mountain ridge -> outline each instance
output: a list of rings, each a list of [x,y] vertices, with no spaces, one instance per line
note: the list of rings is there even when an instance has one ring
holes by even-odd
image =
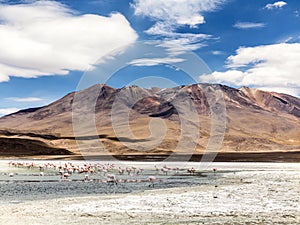
[[[264,91],[247,87],[243,87],[238,89],[219,84],[202,84],[184,85],[171,88],[143,88],[136,86],[129,86],[121,88],[113,88],[104,84],[97,84],[84,90],[69,93],[60,99],[46,106],[26,109],[0,118],[0,137],[8,139],[13,138],[27,138],[40,141],[53,148],[64,149],[74,154],[81,154],[74,137],[72,122],[72,112],[76,107],[88,110],[94,114],[97,131],[96,135],[83,125],[85,131],[81,136],[94,136],[102,142],[110,154],[144,154],[173,152],[180,137],[180,109],[174,107],[188,97],[197,113],[201,125],[199,142],[195,143],[197,153],[204,152],[211,136],[211,127],[212,109],[208,97],[211,93],[214,94],[220,91],[226,107],[223,115],[227,124],[221,149],[222,152],[245,152],[274,151],[280,150],[289,151],[300,149],[300,99],[290,95],[280,93]],[[149,125],[151,118],[162,119],[168,128],[164,141],[154,149],[143,152],[136,151],[123,144],[125,139],[130,142],[141,142],[150,136]],[[118,119],[122,119],[122,110],[113,112],[112,107],[119,101],[130,109],[130,128],[135,136],[134,140],[121,138],[117,136],[112,126],[111,115],[114,114]],[[55,137],[51,140],[44,138],[48,135]],[[35,134],[28,137],[28,133]],[[216,104],[216,109],[221,106]],[[184,148],[179,151],[184,153]],[[4,147],[0,144],[0,149]]]

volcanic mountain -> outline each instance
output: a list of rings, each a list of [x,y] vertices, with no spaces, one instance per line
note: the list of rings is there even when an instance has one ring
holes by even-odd
[[[56,101],[44,107],[26,109],[0,118],[0,155],[6,156],[54,155],[107,154],[125,155],[130,154],[154,154],[189,153],[194,148],[196,153],[202,153],[207,150],[212,151],[249,153],[250,152],[292,152],[300,149],[300,99],[289,95],[266,91],[245,87],[238,89],[218,84],[196,84],[171,88],[153,88],[147,89],[136,86],[132,86],[116,89],[103,84],[97,84],[87,89],[71,93]]]

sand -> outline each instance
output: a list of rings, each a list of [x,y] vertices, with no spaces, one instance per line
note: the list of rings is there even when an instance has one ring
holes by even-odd
[[[124,194],[113,194],[91,195],[80,197],[57,198],[29,201],[12,201],[2,203],[0,210],[0,224],[119,224],[300,224],[300,181],[299,164],[225,164],[218,164],[221,176],[213,182],[201,185],[172,188],[145,190]]]

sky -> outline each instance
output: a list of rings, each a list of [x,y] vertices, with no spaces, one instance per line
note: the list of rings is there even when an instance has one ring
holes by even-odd
[[[0,116],[26,108],[42,106],[52,102],[75,90],[98,83],[106,83],[114,87],[120,87],[133,84],[137,84],[145,87],[158,86],[164,87],[201,82],[219,83],[238,88],[244,86],[300,96],[300,1],[296,0],[277,1],[269,0],[133,0],[84,0],[41,1],[29,0],[0,0]]]

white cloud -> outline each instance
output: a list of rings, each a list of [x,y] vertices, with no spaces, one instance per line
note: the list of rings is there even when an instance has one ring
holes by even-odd
[[[265,27],[265,24],[264,23],[260,23],[246,22],[238,22],[234,24],[233,27],[240,29],[250,29],[257,28],[261,28]]]
[[[225,54],[223,51],[215,50],[211,52],[213,55],[221,55]]]
[[[269,9],[281,8],[286,5],[287,5],[287,3],[283,1],[278,1],[272,4],[268,4],[264,7],[266,8]]]
[[[202,14],[204,12],[212,11],[216,10],[219,5],[226,0],[180,0],[176,1],[172,0],[134,0],[133,6],[135,10],[135,14],[149,17],[156,21],[163,21],[169,23],[174,23],[180,25],[187,25],[193,27],[199,24],[203,24],[205,22],[204,18]]]
[[[128,63],[128,64],[138,66],[153,66],[161,64],[170,64],[177,63],[185,61],[185,59],[179,58],[139,58],[141,59],[136,59]]]
[[[266,87],[262,86],[258,88],[261,90],[267,91],[271,92],[284,93],[294,96],[296,96],[300,97],[299,94],[299,88],[293,88],[277,87]]]
[[[146,31],[145,31],[147,34],[165,36],[164,40],[165,42],[170,44],[171,45],[179,45],[187,49],[188,50],[195,50],[199,48],[204,46],[203,42],[200,42],[209,39],[213,39],[212,35],[197,33],[198,34],[190,33],[183,33],[175,32],[171,30],[168,28],[164,28],[163,25],[160,27],[162,23],[158,23],[152,27]]]
[[[17,102],[35,102],[44,101],[44,99],[35,97],[28,97],[24,98],[16,97],[9,97],[11,98],[7,98],[5,99]]]
[[[64,75],[68,74],[70,70],[85,70],[92,67],[94,62],[100,57],[119,47],[132,43],[137,39],[137,35],[123,15],[115,13],[108,17],[90,14],[78,15],[64,5],[54,1],[35,1],[27,4],[7,5],[0,3],[0,82],[9,81],[9,76],[30,77],[42,76],[55,74]]]
[[[21,109],[15,108],[0,108],[0,116],[2,116],[16,112],[20,110]]]
[[[155,24],[146,31],[147,34],[152,35],[157,35],[164,36],[166,41],[173,41],[175,40],[184,47],[186,47],[190,50],[194,50],[199,48],[203,46],[202,44],[198,45],[198,43],[208,38],[211,38],[211,35],[202,34],[186,33],[180,33],[176,32],[177,28],[184,26],[189,26],[190,28],[194,28],[201,24],[205,23],[203,12],[213,11],[217,10],[219,6],[227,0],[180,0],[176,1],[172,0],[134,0],[134,2],[132,5],[135,11],[135,15],[145,16],[151,19],[156,22]]]
[[[235,85],[242,86],[241,84],[241,80],[242,80],[244,75],[243,72],[236,70],[231,70],[223,72],[218,72],[216,71],[211,74],[201,75],[200,78],[201,82],[207,82],[220,83],[224,83],[230,85]]]
[[[271,90],[283,90],[287,93],[300,95],[300,77],[297,71],[300,71],[300,43],[282,43],[278,44],[251,47],[242,47],[237,50],[235,55],[228,57],[227,62],[227,66],[228,70],[224,72],[218,72],[216,71],[211,74],[200,76],[200,80],[203,82],[214,82],[223,83],[236,86],[247,86],[260,87]]]
[[[182,33],[174,32],[172,28],[171,30],[170,28],[165,26],[165,24],[161,23],[156,23],[156,24],[144,32],[148,33],[146,34],[155,35],[159,35],[171,38],[175,37],[176,38],[180,38],[199,39],[207,39],[212,37],[212,36],[207,34],[193,33]]]

